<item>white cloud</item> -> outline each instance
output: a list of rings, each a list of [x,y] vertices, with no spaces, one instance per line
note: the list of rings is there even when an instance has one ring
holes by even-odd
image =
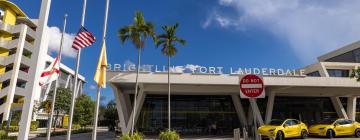
[[[317,56],[343,46],[354,42],[360,39],[360,17],[358,5],[360,5],[360,1],[356,0],[341,1],[331,0],[248,0],[219,0],[218,3],[220,8],[215,8],[211,11],[202,26],[206,28],[212,25],[218,25],[224,28],[234,28],[243,31],[253,28],[260,28],[272,33],[278,37],[286,40],[289,44],[292,50],[296,53],[297,57],[305,63],[313,62]],[[223,9],[226,8],[236,12],[229,12]]]
[[[92,90],[94,90],[98,87],[95,85],[90,85],[89,89]]]
[[[49,42],[49,52],[58,52],[59,50],[61,39],[61,34],[62,34],[59,28],[57,27],[49,27],[47,31],[48,31],[49,38],[48,36]],[[62,55],[66,57],[72,57],[72,58],[76,57],[76,52],[71,46],[76,35],[72,34],[65,33],[64,36],[64,41]]]

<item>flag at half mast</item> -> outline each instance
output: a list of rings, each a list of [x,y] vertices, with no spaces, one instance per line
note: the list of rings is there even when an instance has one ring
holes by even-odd
[[[59,75],[60,71],[58,63],[59,56],[57,56],[54,60],[41,74],[41,76],[39,80],[39,84],[42,88],[45,85],[50,83],[56,80],[57,80],[57,79]]]
[[[77,50],[87,47],[93,44],[96,40],[96,39],[91,32],[87,31],[84,27],[81,27],[74,40],[72,47],[73,48]]]
[[[107,63],[106,49],[106,45],[105,40],[104,40],[100,54],[96,70],[94,77],[94,81],[98,84],[99,87],[105,88],[106,86],[106,72],[108,64]]]

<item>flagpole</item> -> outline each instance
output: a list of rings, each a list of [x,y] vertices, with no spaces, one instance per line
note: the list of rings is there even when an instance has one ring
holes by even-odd
[[[99,108],[100,96],[100,92],[101,88],[98,84],[97,90],[96,103],[95,113],[94,120],[94,124],[93,122],[94,126],[93,127],[92,140],[96,140],[97,134],[97,128],[98,114]]]
[[[97,95],[96,102],[95,114],[94,117],[94,121],[93,125],[94,123],[93,129],[92,140],[96,140],[97,134],[98,115],[99,113],[100,96],[101,87],[98,83]],[[108,17],[109,1],[111,0],[106,0],[105,16],[104,19],[103,33],[102,38],[102,47],[104,47],[105,40],[106,36],[107,28],[107,21]]]
[[[71,102],[71,106],[69,114],[69,120],[67,136],[66,140],[70,140],[71,138],[71,133],[73,117],[75,101],[76,96],[77,86],[78,75],[79,67],[80,63],[81,49],[78,49],[77,58],[76,68],[75,73],[74,84],[72,98]],[[86,8],[87,0],[84,0],[83,5],[82,17],[81,22],[81,27],[85,26],[84,25],[85,19]]]
[[[59,79],[60,75],[60,72],[59,72],[58,77],[55,84],[55,87],[52,99],[51,106],[51,110],[48,120],[49,118],[48,122],[47,135],[46,140],[50,140],[51,134],[51,130],[53,118],[54,111],[56,99],[58,84]],[[64,17],[64,23],[61,38],[60,46],[58,54],[58,62],[59,70],[60,70],[61,63],[61,59],[63,46],[64,38],[64,34],[66,29],[67,19],[67,14],[65,14]]]

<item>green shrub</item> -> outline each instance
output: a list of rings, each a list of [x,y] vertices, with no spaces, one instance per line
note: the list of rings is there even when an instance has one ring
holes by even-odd
[[[128,134],[126,134],[122,135],[118,140],[143,140],[144,139],[144,135],[140,134],[142,133],[136,132],[132,135]]]
[[[0,139],[6,139],[7,138],[7,134],[6,131],[2,130],[0,130]]]
[[[77,130],[72,130],[72,134],[74,134],[87,133],[92,132],[92,129],[79,129]],[[55,131],[57,132],[53,132],[52,131],[51,136],[55,136],[66,135],[67,133],[67,131]],[[47,134],[45,133],[41,133],[36,136],[40,137],[46,137]]]
[[[166,131],[161,132],[159,136],[159,140],[180,140],[180,138],[179,134],[175,131],[170,130],[166,130]]]
[[[31,130],[32,131],[36,131],[38,127],[39,123],[38,121],[31,121],[30,131]]]
[[[7,124],[7,121],[3,121],[1,125],[1,129],[5,129]]]
[[[80,129],[82,127],[78,124],[74,124],[72,127],[72,129]]]
[[[31,123],[30,130],[32,131],[36,131],[38,127],[39,123],[38,121],[32,121]],[[9,127],[9,132],[15,132],[19,131],[19,126],[15,124],[11,124]],[[7,121],[3,121],[1,128],[4,130],[7,130]]]

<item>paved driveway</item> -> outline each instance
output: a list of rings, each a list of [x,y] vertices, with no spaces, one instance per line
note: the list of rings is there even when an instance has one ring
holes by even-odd
[[[102,131],[97,133],[99,134],[98,135],[97,140],[116,140],[116,138],[113,132]],[[228,136],[229,137],[210,137],[192,138],[185,138],[181,140],[232,140],[234,139]],[[92,133],[84,133],[82,134],[76,134],[72,135],[72,140],[89,140],[91,139]],[[342,138],[335,138],[331,140],[359,140],[359,138],[348,138],[344,137]],[[56,137],[52,137],[51,140],[65,140],[66,138],[66,136],[54,136]],[[308,138],[305,140],[327,140],[327,138]],[[33,138],[29,140],[45,140],[45,137],[36,137],[38,138]],[[145,140],[157,140],[154,138],[148,138]],[[294,140],[301,140],[299,139],[291,139]]]
[[[97,135],[97,140],[116,140],[115,134],[112,132],[98,132]],[[92,134],[93,133],[84,133],[82,134],[73,134],[71,138],[71,140],[91,140]],[[51,137],[51,140],[64,140],[66,139],[66,135],[64,136],[59,136]],[[30,139],[31,140],[46,140],[46,138],[44,137],[39,137]]]

